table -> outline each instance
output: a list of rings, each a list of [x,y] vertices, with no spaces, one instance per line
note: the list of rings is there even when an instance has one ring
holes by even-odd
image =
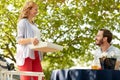
[[[62,70],[53,70],[51,74],[51,80],[120,80],[120,71],[118,70],[98,70],[84,69],[64,69]]]

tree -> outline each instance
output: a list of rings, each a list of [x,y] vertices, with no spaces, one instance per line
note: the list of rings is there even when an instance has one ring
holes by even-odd
[[[120,1],[118,0],[107,0],[91,0],[93,1],[87,0],[34,0],[39,4],[39,8],[40,14],[39,12],[37,19],[36,17],[36,22],[39,26],[40,31],[41,29],[42,35],[42,40],[51,42],[64,46],[64,47],[63,51],[51,53],[44,54],[44,58],[43,63],[45,74],[47,79],[49,79],[51,71],[54,69],[60,69],[69,68],[73,66],[78,64],[81,65],[88,62],[93,59],[93,55],[91,54],[91,50],[93,50],[97,47],[94,44],[94,38],[96,34],[96,33],[99,29],[104,28],[110,29],[114,33],[114,37],[113,44],[118,47],[120,47],[119,43],[120,37],[115,34],[120,32],[120,27],[119,29],[120,23],[120,12],[119,14],[120,8]],[[16,26],[19,13],[20,12],[18,12],[25,1],[26,0],[13,1],[15,0],[6,1],[8,0],[1,0],[0,3],[4,3],[0,5],[0,27],[1,25],[0,34],[0,40],[1,54],[2,54],[6,57],[10,58],[11,60],[15,61],[14,54],[15,56],[16,48],[16,39],[15,41],[16,33]],[[8,5],[9,7],[14,6],[11,8],[7,9]],[[114,42],[117,41],[118,43]]]

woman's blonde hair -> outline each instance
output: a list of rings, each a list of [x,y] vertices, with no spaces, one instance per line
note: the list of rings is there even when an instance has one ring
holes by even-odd
[[[37,5],[35,2],[31,1],[27,2],[26,2],[21,11],[18,21],[23,18],[28,18],[30,11],[34,6],[38,6]]]

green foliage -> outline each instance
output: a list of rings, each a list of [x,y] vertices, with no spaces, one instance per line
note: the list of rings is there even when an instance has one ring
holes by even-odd
[[[69,68],[75,65],[76,65],[74,62],[75,58],[77,60],[77,64],[82,65],[93,59],[91,52],[91,50],[92,50],[96,48],[94,44],[94,38],[98,30],[102,28],[106,28],[111,30],[111,31],[119,33],[120,29],[119,27],[120,25],[120,1],[118,0],[68,0],[33,0],[36,1],[39,6],[39,13],[36,19],[36,23],[38,24],[42,34],[42,40],[44,41],[48,41],[64,46],[64,47],[63,51],[51,53],[44,54],[44,59],[42,63],[47,80],[50,78],[51,71],[54,69],[60,69]],[[15,62],[15,58],[14,57],[16,50],[16,29],[18,16],[22,5],[23,5],[26,0],[0,0],[0,38],[0,45],[1,49],[0,50],[2,55],[8,58],[9,58]],[[114,35],[114,39],[118,40],[119,42],[120,38],[120,37],[115,34]],[[6,8],[12,6],[11,11],[9,8],[9,10]],[[118,44],[114,44],[115,46],[120,47],[120,45]]]

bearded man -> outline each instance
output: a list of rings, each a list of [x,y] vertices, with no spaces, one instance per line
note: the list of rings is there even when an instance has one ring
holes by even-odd
[[[105,29],[100,29],[97,34],[95,38],[95,44],[99,46],[99,49],[95,50],[94,59],[95,60],[100,60],[101,65],[105,67],[102,67],[102,68],[107,69],[113,69],[113,68],[111,68],[112,66],[111,67],[112,63],[112,60],[108,60],[108,58],[111,59],[116,59],[114,65],[115,63],[114,67],[114,71],[115,70],[118,70],[120,65],[120,49],[119,49],[116,47],[112,45],[111,44],[112,38],[112,34],[109,30]],[[101,59],[104,57],[105,57],[103,61],[101,63]],[[106,67],[104,65],[109,65],[109,67]],[[105,61],[107,62],[104,62]]]

